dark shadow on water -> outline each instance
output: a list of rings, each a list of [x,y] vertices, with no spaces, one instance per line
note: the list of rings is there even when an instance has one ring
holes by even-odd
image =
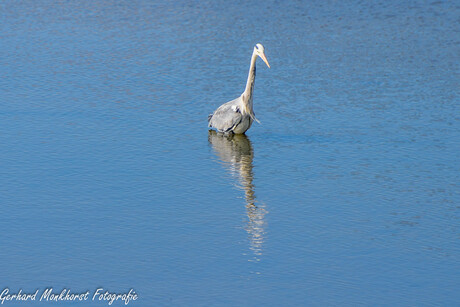
[[[262,254],[266,223],[264,219],[266,213],[265,206],[256,200],[255,189],[253,182],[254,177],[253,172],[253,165],[254,151],[250,139],[245,135],[227,135],[210,130],[208,137],[209,142],[218,158],[222,161],[225,167],[228,171],[236,180],[232,185],[243,191],[246,204],[246,213],[248,217],[247,224],[245,228],[249,235],[250,245],[250,249],[254,252],[256,262]]]

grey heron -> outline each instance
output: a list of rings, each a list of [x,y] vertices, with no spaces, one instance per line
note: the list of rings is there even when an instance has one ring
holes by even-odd
[[[223,104],[208,116],[208,126],[215,129],[219,132],[240,134],[244,134],[251,126],[254,120],[259,122],[256,118],[253,109],[253,92],[256,73],[256,63],[257,57],[260,57],[266,64],[269,68],[271,68],[265,55],[263,44],[258,43],[254,48],[251,58],[250,67],[245,90],[238,98]]]

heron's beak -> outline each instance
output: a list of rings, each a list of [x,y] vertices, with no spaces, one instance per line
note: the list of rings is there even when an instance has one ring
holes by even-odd
[[[268,67],[270,68],[270,66],[266,57],[265,54],[261,53],[263,54],[260,54],[261,59],[265,62]]]

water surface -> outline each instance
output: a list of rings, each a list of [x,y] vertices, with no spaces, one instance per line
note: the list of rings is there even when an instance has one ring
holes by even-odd
[[[134,288],[140,297],[135,306],[328,306],[332,305],[451,306],[459,303],[460,241],[459,216],[460,133],[459,113],[459,5],[454,1],[309,2],[243,1],[158,2],[154,1],[8,1],[0,3],[0,90],[0,200],[2,217],[0,227],[1,288],[30,290],[50,288],[94,291],[98,286],[118,293]],[[245,136],[227,137],[208,132],[206,116],[223,102],[236,98],[244,89],[252,48],[257,41],[264,44],[271,69],[259,62],[254,98],[255,111],[262,124],[254,124]]]

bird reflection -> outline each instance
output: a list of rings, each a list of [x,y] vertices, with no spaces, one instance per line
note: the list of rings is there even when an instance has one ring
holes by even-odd
[[[248,219],[246,230],[250,237],[250,248],[253,252],[255,256],[255,261],[259,260],[258,256],[262,255],[262,248],[264,237],[266,223],[264,217],[267,212],[264,205],[256,201],[256,197],[254,192],[253,175],[253,149],[249,138],[243,134],[233,134],[229,135],[220,133],[210,130],[209,132],[208,139],[216,154],[224,164],[234,178],[238,180],[235,186],[244,191],[244,196],[246,204],[246,212]]]

